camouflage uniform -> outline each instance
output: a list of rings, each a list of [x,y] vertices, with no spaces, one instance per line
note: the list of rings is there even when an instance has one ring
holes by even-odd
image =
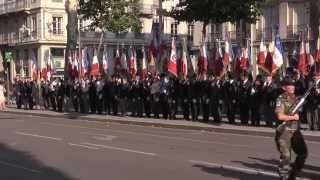
[[[276,131],[276,135],[275,139],[278,150],[280,153],[280,157],[279,174],[282,180],[288,180],[295,179],[296,175],[301,171],[304,165],[307,155],[307,148],[305,142],[301,133],[299,130],[299,121],[290,121],[281,124],[277,127]],[[290,107],[295,103],[296,99],[297,98],[291,99],[285,94],[281,94],[278,98],[276,102],[276,113],[283,113],[287,115],[289,114]],[[291,149],[297,155],[295,162],[291,165]]]

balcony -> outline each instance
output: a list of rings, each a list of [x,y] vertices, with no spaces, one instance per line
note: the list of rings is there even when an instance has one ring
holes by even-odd
[[[140,3],[139,8],[140,15],[141,17],[152,18],[154,14],[155,15],[156,15],[158,7],[158,5],[152,4],[148,4]]]
[[[64,42],[64,44],[67,40],[67,36],[66,32],[63,31],[59,29],[60,30],[55,30],[48,32],[50,33],[46,35],[45,40],[49,41]]]
[[[287,39],[299,39],[300,35],[300,33],[306,31],[307,25],[291,25],[287,26]]]
[[[24,12],[29,14],[30,13],[29,11],[31,7],[31,0],[14,0],[16,1],[6,2],[0,5],[0,15],[14,13],[20,12]]]
[[[260,41],[263,37],[265,41],[269,41],[272,40],[272,29],[271,27],[267,27],[262,29],[257,29],[256,32],[256,40],[259,41]]]

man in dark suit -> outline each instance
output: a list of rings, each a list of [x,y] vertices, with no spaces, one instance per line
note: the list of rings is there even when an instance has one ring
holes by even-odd
[[[249,113],[250,107],[249,100],[251,91],[251,87],[252,85],[249,79],[249,75],[248,72],[245,71],[241,73],[240,79],[239,94],[238,93],[239,100],[240,118],[241,124],[246,125],[248,124],[249,118]]]
[[[234,124],[235,122],[235,118],[237,103],[237,93],[238,87],[237,83],[234,79],[231,73],[228,73],[224,83],[223,84],[222,92],[225,105],[226,109],[227,117],[230,124]]]

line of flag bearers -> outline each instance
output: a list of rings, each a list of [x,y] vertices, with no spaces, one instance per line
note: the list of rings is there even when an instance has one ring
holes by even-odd
[[[148,117],[168,119],[177,119],[182,117],[187,120],[220,123],[225,116],[230,124],[234,124],[237,116],[240,120],[240,124],[258,126],[265,122],[265,125],[271,127],[276,125],[274,110],[277,97],[284,92],[278,80],[269,75],[264,76],[258,75],[254,81],[248,72],[244,71],[240,74],[240,78],[236,78],[230,71],[224,77],[210,76],[205,80],[199,76],[184,80],[178,80],[177,78],[163,74],[156,76],[149,74],[145,80],[140,80],[139,76],[134,80],[129,81],[125,78],[118,76],[113,76],[109,79],[103,77],[78,79],[66,82],[60,79],[55,79],[51,81],[42,81],[40,90],[33,81],[16,79],[15,90],[17,108],[33,109],[35,105],[41,104],[44,108],[59,112],[72,111],[83,113],[91,113],[140,117]],[[311,95],[302,113],[304,121],[309,124],[311,130],[319,130],[320,124],[319,120],[320,104],[320,72],[315,70],[314,79],[304,79],[300,77],[299,71],[288,69],[287,75],[290,75],[295,80],[296,92],[298,96],[304,93],[311,81],[317,82],[319,84],[316,89]],[[41,97],[39,102],[39,90]]]
[[[279,81],[285,76],[290,76],[295,79],[296,93],[299,97],[305,92],[311,81],[317,81],[320,63],[320,37],[318,38],[317,55],[313,56],[310,50],[310,30],[305,37],[302,32],[299,57],[293,56],[286,64],[287,68],[283,67],[284,61],[282,43],[277,29],[267,49],[262,37],[256,61],[259,73],[254,80],[252,76],[253,66],[249,56],[250,52],[250,40],[246,41],[245,47],[239,48],[238,52],[234,54],[230,39],[227,35],[223,50],[220,41],[215,42],[211,53],[207,52],[207,45],[205,41],[199,46],[199,59],[194,58],[188,55],[186,41],[175,37],[171,39],[171,49],[159,33],[158,27],[154,23],[152,31],[153,37],[148,48],[148,54],[142,46],[141,55],[138,62],[137,50],[130,46],[127,58],[127,51],[124,46],[120,50],[118,46],[113,59],[109,49],[105,45],[100,63],[98,57],[99,52],[94,48],[85,47],[80,55],[74,52],[69,53],[68,70],[71,78],[66,81],[52,78],[54,71],[52,57],[50,51],[46,62],[38,73],[36,66],[32,66],[32,80],[39,79],[38,75],[43,79],[40,88],[33,81],[19,80],[15,81],[16,97],[18,108],[33,108],[34,104],[39,104],[39,98],[32,98],[40,94],[43,105],[46,109],[50,109],[61,112],[72,110],[83,113],[93,113],[104,114],[141,116],[169,119],[175,119],[180,115],[187,120],[210,122],[211,121],[220,123],[225,115],[229,123],[234,124],[238,117],[242,124],[249,124],[259,126],[263,121],[268,127],[276,126],[275,113],[276,99],[284,91]],[[307,122],[312,130],[318,130],[320,126],[318,109],[320,109],[319,93],[314,91],[302,112],[302,119]]]

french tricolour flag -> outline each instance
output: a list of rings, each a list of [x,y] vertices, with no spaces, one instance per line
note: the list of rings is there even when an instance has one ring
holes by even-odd
[[[280,68],[283,64],[283,49],[280,38],[279,32],[277,32],[275,40],[275,46],[273,56],[273,64],[276,66],[272,66],[273,68],[272,67],[272,72],[273,72]]]
[[[178,73],[177,72],[177,57],[176,48],[175,39],[173,36],[172,40],[172,44],[171,51],[170,59],[168,65],[168,72],[169,72],[176,77],[177,77]]]

